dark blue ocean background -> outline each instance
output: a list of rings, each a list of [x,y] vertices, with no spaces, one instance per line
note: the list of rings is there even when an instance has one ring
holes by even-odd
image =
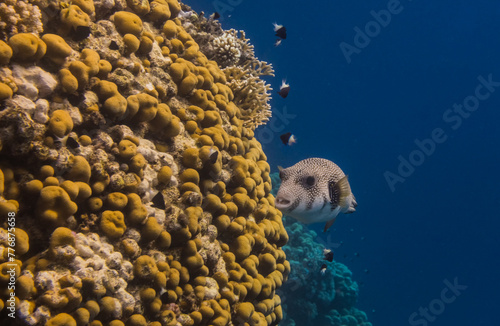
[[[466,325],[483,326],[500,325],[499,305],[500,207],[500,87],[481,88],[480,95],[490,94],[488,98],[473,102],[480,77],[500,82],[500,2],[491,0],[401,1],[387,26],[372,30],[370,42],[347,60],[340,47],[343,41],[353,46],[357,27],[364,30],[367,23],[374,20],[371,11],[379,12],[397,1],[360,1],[342,0],[313,2],[290,0],[263,1],[241,0],[197,1],[187,2],[196,10],[210,14],[218,10],[222,15],[223,28],[243,29],[254,45],[258,58],[273,63],[277,77],[268,79],[274,89],[272,104],[274,119],[265,127],[259,127],[256,131],[274,172],[278,165],[288,167],[307,157],[323,157],[334,161],[349,175],[351,186],[359,204],[356,214],[340,216],[330,234],[330,243],[344,243],[335,250],[335,259],[349,267],[360,286],[358,308],[365,311],[373,325]],[[416,140],[428,139],[437,127],[443,130],[446,140],[436,146],[432,154],[424,156],[415,168],[391,189],[384,174],[388,171],[397,175],[400,159],[418,158]],[[444,280],[455,281],[465,287],[457,298],[425,324],[422,316],[409,321],[412,314],[431,305],[439,309]],[[273,21],[285,25],[289,37],[278,47],[274,48]],[[455,104],[462,105],[465,100],[476,109],[458,123],[458,114],[450,112]],[[278,135],[289,131],[296,135],[298,143],[291,147],[284,147]],[[284,77],[292,86],[288,98],[282,99],[276,93]],[[319,235],[324,225],[310,225]]]

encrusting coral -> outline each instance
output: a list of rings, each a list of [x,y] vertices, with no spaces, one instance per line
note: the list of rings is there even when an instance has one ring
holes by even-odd
[[[237,42],[240,54],[232,59],[230,67],[224,56],[212,57],[197,40],[202,40],[211,29],[215,38],[224,33],[217,22],[197,16],[189,7],[175,0],[131,1],[8,1],[0,3],[0,254],[0,319],[10,321],[9,263],[17,280],[14,300],[16,323],[28,325],[153,325],[277,325],[284,316],[277,291],[288,277],[290,266],[282,249],[288,237],[271,193],[270,169],[260,144],[254,137],[254,129],[270,115],[268,87],[259,77],[273,72],[271,67],[255,58],[253,48],[243,34],[230,42]],[[15,216],[15,244],[8,232]],[[9,248],[15,246],[15,254],[9,262]],[[252,77],[229,72],[238,70]]]

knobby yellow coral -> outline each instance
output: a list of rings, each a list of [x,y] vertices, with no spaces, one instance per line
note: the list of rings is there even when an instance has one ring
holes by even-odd
[[[75,0],[56,9],[46,1],[31,2],[42,12],[50,15],[41,28],[29,28],[24,32],[11,34],[0,23],[0,99],[2,103],[0,134],[0,234],[8,228],[6,214],[17,215],[15,272],[18,277],[17,307],[19,320],[28,325],[277,325],[282,318],[281,303],[276,291],[287,277],[289,270],[282,247],[288,239],[272,196],[268,165],[261,146],[254,137],[254,129],[269,117],[268,87],[259,77],[272,73],[271,66],[255,59],[253,48],[243,34],[232,31],[224,33],[216,21],[197,16],[176,0],[102,2],[87,0]],[[11,77],[26,65],[36,66],[42,73],[37,87],[44,87],[44,76],[56,76],[57,86],[26,96],[26,86]],[[225,35],[217,44],[234,46],[233,57],[214,56],[206,46],[218,36]],[[5,255],[0,258],[0,283],[8,280]],[[0,293],[0,305],[11,295],[5,291]],[[8,244],[1,242],[0,249],[3,253]]]

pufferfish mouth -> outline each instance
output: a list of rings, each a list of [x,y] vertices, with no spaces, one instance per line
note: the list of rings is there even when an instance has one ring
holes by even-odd
[[[277,197],[275,200],[275,206],[280,209],[282,208],[286,208],[286,207],[290,206],[291,202],[291,201],[281,197]]]

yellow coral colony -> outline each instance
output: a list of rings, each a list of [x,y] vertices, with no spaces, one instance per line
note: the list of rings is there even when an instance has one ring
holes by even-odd
[[[281,248],[288,238],[271,194],[270,169],[260,144],[254,137],[254,129],[269,118],[269,87],[259,76],[272,74],[272,67],[255,58],[252,47],[242,33],[222,30],[217,22],[200,17],[176,0],[72,1],[4,0],[0,6],[0,250],[0,311],[5,317],[15,305],[16,318],[26,325],[154,325],[277,325],[282,318],[281,301],[276,291],[287,278],[290,266]],[[17,281],[15,293],[9,290],[10,272]],[[15,231],[8,234],[14,223]]]

